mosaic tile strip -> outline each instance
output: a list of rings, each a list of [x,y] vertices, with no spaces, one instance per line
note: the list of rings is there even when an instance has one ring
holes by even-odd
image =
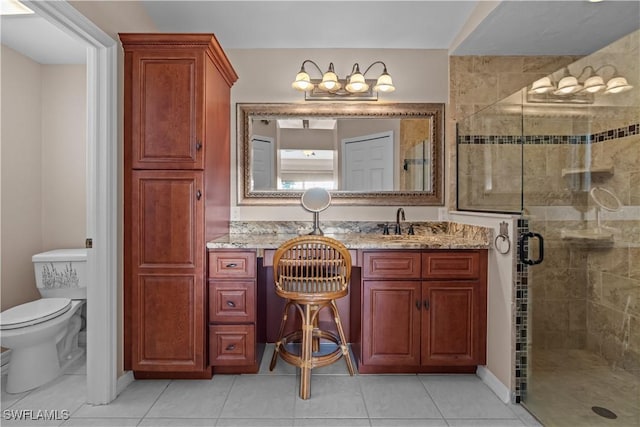
[[[458,144],[469,144],[473,145],[494,144],[523,144],[536,145],[540,144],[551,145],[574,145],[587,144],[607,141],[640,134],[640,123],[609,130],[593,134],[581,135],[476,135],[462,135],[458,136]]]
[[[516,268],[514,278],[515,312],[514,310],[515,338],[515,375],[514,394],[512,397],[512,403],[519,403],[526,399],[527,386],[528,354],[529,347],[528,320],[528,265],[524,264],[518,259],[516,262]],[[517,235],[519,236],[529,231],[529,220],[521,218],[517,220]],[[520,253],[520,241],[518,238],[516,250],[516,253]],[[525,254],[528,249],[528,243],[525,241]]]

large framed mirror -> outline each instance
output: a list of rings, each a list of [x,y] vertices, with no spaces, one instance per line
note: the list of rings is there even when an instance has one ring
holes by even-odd
[[[333,204],[354,205],[443,205],[443,190],[444,104],[428,103],[368,104],[273,104],[237,103],[238,182],[238,204],[243,205],[278,205],[297,204],[305,189],[319,186],[330,191]]]

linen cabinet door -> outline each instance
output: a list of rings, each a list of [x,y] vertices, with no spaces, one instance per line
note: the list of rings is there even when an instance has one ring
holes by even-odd
[[[132,369],[142,371],[202,371],[205,367],[205,320],[204,254],[202,185],[203,181],[202,172],[176,171],[132,171],[131,242],[131,293]]]
[[[131,105],[131,116],[131,126],[132,169],[204,169],[203,140],[204,129],[203,116],[203,96],[204,53],[196,51],[157,50],[158,51],[140,50],[128,54],[132,56],[131,89],[130,100],[125,105]]]
[[[423,282],[423,303],[424,309],[422,321],[422,365],[429,366],[466,366],[484,364],[485,360],[486,322],[485,318],[486,312],[486,294],[478,282],[464,282]]]
[[[366,366],[374,365],[391,366],[417,366],[420,362],[420,327],[421,305],[421,283],[417,281],[372,281],[364,280],[363,287],[362,364]]]

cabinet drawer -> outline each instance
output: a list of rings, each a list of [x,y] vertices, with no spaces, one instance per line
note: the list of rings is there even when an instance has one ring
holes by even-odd
[[[422,274],[425,279],[478,279],[480,275],[480,253],[473,251],[436,251],[423,253],[422,268]]]
[[[221,279],[234,278],[254,278],[256,275],[256,256],[255,252],[249,251],[211,251],[209,254],[209,277]]]
[[[227,281],[223,282],[209,281],[209,322],[244,323],[255,322],[255,303],[256,287],[254,281],[250,280],[248,281]]]
[[[211,325],[209,328],[209,361],[211,366],[234,366],[249,365],[255,363],[255,330],[254,325]]]
[[[400,251],[367,251],[363,253],[363,277],[369,279],[407,279],[420,278],[421,270],[421,257],[420,252]]]

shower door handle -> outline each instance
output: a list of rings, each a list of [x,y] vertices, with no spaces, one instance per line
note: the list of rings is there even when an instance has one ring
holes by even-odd
[[[542,235],[538,233],[528,232],[521,234],[519,244],[519,251],[520,261],[525,264],[530,265],[535,265],[539,264],[543,261],[544,257],[544,241]],[[525,242],[526,244],[530,238],[537,238],[539,241],[539,256],[536,260],[529,259],[528,250],[529,249],[525,250]]]

